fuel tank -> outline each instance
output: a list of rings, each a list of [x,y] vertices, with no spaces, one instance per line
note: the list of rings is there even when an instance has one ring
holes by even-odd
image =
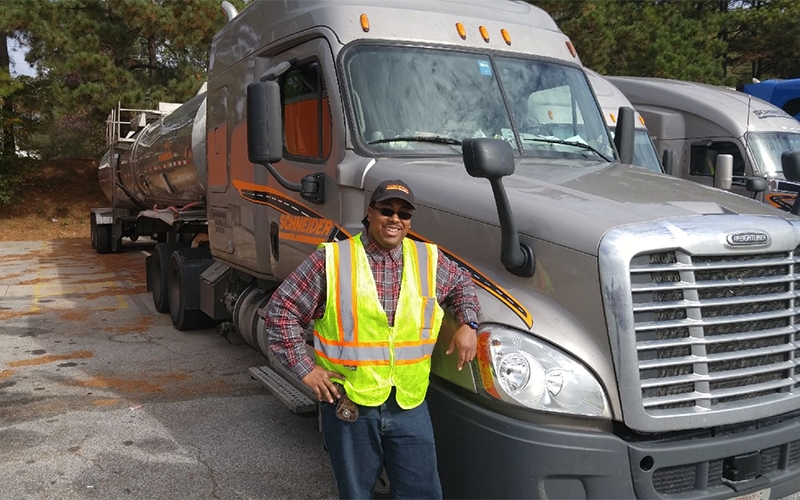
[[[98,175],[101,187],[106,196],[111,200],[114,187],[112,161],[117,162],[120,187],[116,187],[117,208],[140,209],[164,208],[171,206],[178,208],[194,203],[204,205],[207,175],[205,136],[206,108],[205,83],[196,96],[167,114],[139,128],[131,126],[125,137],[116,139],[114,145],[101,159],[98,169]]]

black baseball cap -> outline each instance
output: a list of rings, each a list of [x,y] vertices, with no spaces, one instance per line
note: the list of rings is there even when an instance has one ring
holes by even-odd
[[[372,194],[370,200],[370,206],[377,202],[383,201],[395,198],[400,199],[408,203],[412,209],[416,209],[414,202],[414,196],[410,187],[404,182],[398,179],[382,181]]]

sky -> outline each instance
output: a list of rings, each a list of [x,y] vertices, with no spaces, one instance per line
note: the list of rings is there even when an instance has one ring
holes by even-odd
[[[9,54],[11,61],[11,76],[18,76],[23,75],[32,76],[36,76],[36,71],[24,60],[25,52],[25,48],[21,46],[16,40],[11,39],[7,39],[7,43]]]

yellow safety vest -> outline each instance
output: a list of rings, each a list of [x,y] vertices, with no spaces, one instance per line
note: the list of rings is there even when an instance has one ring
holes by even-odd
[[[436,298],[436,273],[438,261],[438,251],[435,245],[404,239],[402,243],[403,269],[394,327],[389,326],[387,317],[379,299],[375,281],[359,234],[343,241],[323,244],[326,256],[327,301],[324,316],[314,322],[314,341],[317,365],[341,374],[345,380],[345,390],[352,401],[365,406],[379,406],[388,399],[392,386],[396,386],[396,401],[402,409],[414,408],[423,402],[428,386],[432,354],[444,314]]]

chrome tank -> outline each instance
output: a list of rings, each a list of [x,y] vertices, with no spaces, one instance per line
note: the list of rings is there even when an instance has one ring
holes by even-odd
[[[114,149],[114,161],[119,160],[119,178],[124,188],[117,187],[117,207],[135,209],[173,206],[179,208],[192,203],[204,204],[207,174],[205,139],[206,107],[205,85],[196,96],[168,114],[145,126],[133,134],[130,141],[119,141]],[[100,160],[98,175],[101,187],[108,199],[112,199],[113,180],[109,151]]]

